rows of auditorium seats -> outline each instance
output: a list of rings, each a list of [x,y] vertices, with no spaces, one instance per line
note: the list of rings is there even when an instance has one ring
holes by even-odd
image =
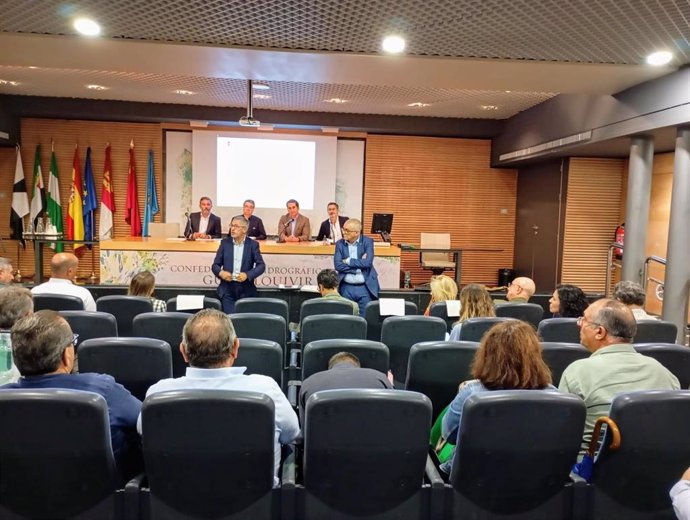
[[[82,518],[164,519],[191,518],[368,518],[372,519],[529,518],[673,518],[667,490],[690,463],[690,444],[683,439],[690,422],[690,392],[645,392],[618,397],[610,413],[618,423],[624,440],[620,449],[603,455],[592,485],[571,484],[567,475],[579,448],[584,420],[584,403],[571,395],[536,392],[494,392],[473,396],[464,409],[457,466],[444,481],[428,448],[430,424],[455,395],[459,381],[467,380],[480,337],[496,319],[483,319],[472,341],[448,342],[444,338],[452,319],[441,315],[419,316],[415,305],[406,301],[406,316],[380,317],[378,302],[370,303],[364,318],[352,315],[352,309],[317,300],[305,301],[300,318],[301,342],[290,342],[287,302],[258,298],[239,301],[232,319],[241,344],[236,365],[275,378],[295,406],[301,380],[326,368],[332,354],[342,351],[354,352],[365,367],[394,372],[397,390],[342,390],[312,396],[305,411],[303,442],[285,451],[280,487],[273,489],[273,403],[265,397],[238,392],[179,392],[158,394],[146,400],[143,410],[145,474],[127,483],[118,476],[110,451],[107,407],[100,397],[69,391],[22,391],[0,394],[0,417],[13,417],[0,430],[0,518],[72,518]],[[108,373],[143,401],[147,388],[162,378],[184,375],[185,365],[178,348],[187,312],[137,313],[124,318],[105,312],[60,311],[80,337],[77,353],[80,371]],[[578,341],[556,341],[559,323],[567,335],[576,324],[558,319],[538,322],[545,355],[556,385],[568,363],[590,355]],[[668,336],[658,336],[647,345],[635,344],[638,351],[656,358],[677,376],[683,389],[690,385],[690,348],[668,343]],[[209,298],[204,307],[221,307]],[[128,329],[121,327],[120,319],[129,319]]]

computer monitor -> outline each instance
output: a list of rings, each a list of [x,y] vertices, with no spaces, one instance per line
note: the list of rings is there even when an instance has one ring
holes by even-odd
[[[391,238],[390,234],[392,230],[393,214],[385,213],[374,213],[372,220],[371,233],[377,233],[381,236],[382,240],[386,242],[390,242]]]

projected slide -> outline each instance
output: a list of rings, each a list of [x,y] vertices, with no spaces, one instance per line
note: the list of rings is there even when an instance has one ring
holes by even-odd
[[[313,209],[316,165],[316,143],[312,141],[257,139],[218,136],[217,141],[217,206],[240,207],[246,198],[253,198],[259,208],[279,208],[284,209],[286,200],[293,198],[299,201],[303,210]]]

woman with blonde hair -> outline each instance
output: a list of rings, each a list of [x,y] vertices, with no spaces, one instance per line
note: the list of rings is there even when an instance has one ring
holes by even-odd
[[[458,295],[458,288],[456,282],[451,277],[444,275],[433,276],[430,282],[431,298],[429,303],[425,311],[424,315],[429,317],[431,306],[435,303],[444,302],[450,300],[456,300]]]
[[[499,390],[557,390],[552,384],[551,371],[542,358],[542,349],[535,331],[530,325],[519,320],[511,320],[494,325],[484,336],[474,359],[471,372],[473,379],[460,384],[458,394],[451,403],[442,421],[443,438],[455,443],[462,418],[463,405],[470,396],[477,393]],[[452,458],[441,467],[445,472],[450,473]]]
[[[142,271],[138,273],[131,279],[127,294],[130,296],[140,296],[149,298],[152,303],[154,312],[165,312],[167,309],[167,305],[165,301],[154,298],[153,294],[155,287],[155,278],[153,274],[148,271]]]
[[[482,317],[495,317],[495,310],[493,301],[489,293],[483,285],[475,284],[469,284],[464,287],[460,293],[460,315],[451,332],[449,340],[454,341],[459,341],[462,323],[469,318]]]

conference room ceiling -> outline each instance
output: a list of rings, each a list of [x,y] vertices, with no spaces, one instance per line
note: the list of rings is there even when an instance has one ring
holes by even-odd
[[[299,111],[462,118],[505,119],[561,93],[611,94],[668,73],[690,62],[690,3],[686,0],[463,0],[459,1],[251,0],[137,0],[106,2],[99,0],[54,1],[17,0],[0,2],[0,94],[31,95],[230,107],[246,107],[246,79],[262,80],[271,89],[255,92],[254,107],[259,119],[261,109]],[[100,38],[78,37],[71,24],[78,15],[93,18],[103,27]],[[391,56],[381,51],[381,39],[390,33],[405,36],[408,45],[403,55]],[[655,69],[643,64],[647,54],[664,48],[675,53],[671,65]],[[87,89],[87,85],[102,85],[106,90]]]

